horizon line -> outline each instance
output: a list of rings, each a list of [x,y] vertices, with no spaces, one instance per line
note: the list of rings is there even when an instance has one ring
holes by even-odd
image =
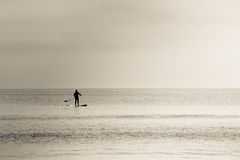
[[[126,87],[74,87],[76,88],[67,87],[57,88],[59,87],[49,88],[33,88],[28,87],[24,88],[0,88],[0,90],[63,90],[67,89],[68,90],[73,89],[71,90],[80,89],[163,89],[161,90],[168,89],[200,89],[198,90],[207,89],[227,89],[225,90],[230,89],[240,89],[240,86],[239,88],[227,87],[229,88],[223,87],[219,88],[215,87],[208,87],[210,88],[204,87],[167,87],[169,88],[165,87],[163,88],[155,87],[157,88],[149,87],[143,87],[135,88],[137,87],[132,88]]]

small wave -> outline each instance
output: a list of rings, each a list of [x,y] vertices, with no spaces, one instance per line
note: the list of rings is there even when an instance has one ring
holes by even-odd
[[[204,140],[215,140],[213,141],[222,140],[229,140],[240,141],[240,128],[225,128],[217,127],[211,128],[213,127],[199,128],[165,128],[167,127],[159,128],[144,128],[138,129],[129,127],[124,129],[120,128],[114,129],[115,128],[110,129],[108,128],[102,129],[98,128],[92,129],[81,129],[77,132],[73,130],[69,129],[62,132],[58,132],[60,131],[50,133],[44,132],[35,132],[25,133],[27,132],[0,133],[0,141],[7,143],[11,142],[16,143],[32,143],[36,142],[40,143],[56,141],[79,141],[77,142],[86,141],[95,141],[97,140],[102,141],[107,140],[116,141],[125,141],[137,139],[137,140],[150,139],[181,139]]]
[[[85,120],[102,119],[165,119],[184,118],[240,118],[240,115],[212,115],[208,114],[194,115],[165,115],[155,114],[153,115],[105,115],[87,116],[45,116],[20,116],[16,115],[6,116],[0,116],[0,120],[2,121],[7,120],[74,120],[81,119]]]

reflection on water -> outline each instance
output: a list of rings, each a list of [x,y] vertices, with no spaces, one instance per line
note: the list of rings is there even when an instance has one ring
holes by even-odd
[[[0,110],[0,159],[8,160],[31,159],[68,159],[72,160],[79,159],[88,159],[92,160],[99,159],[172,159],[240,159],[240,112],[237,98],[240,94],[237,90],[232,91],[230,90],[165,90],[83,90],[83,94],[82,103],[88,103],[88,108],[76,108],[69,106],[62,101],[72,95],[71,90],[2,90],[0,93],[1,97]],[[220,102],[206,101],[209,94],[217,100],[223,98]],[[174,105],[177,101],[180,105]]]

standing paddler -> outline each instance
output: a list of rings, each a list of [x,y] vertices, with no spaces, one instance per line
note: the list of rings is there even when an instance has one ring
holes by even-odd
[[[75,107],[78,107],[79,105],[79,96],[82,96],[81,93],[78,92],[78,90],[75,90],[75,93],[73,94],[75,101]]]

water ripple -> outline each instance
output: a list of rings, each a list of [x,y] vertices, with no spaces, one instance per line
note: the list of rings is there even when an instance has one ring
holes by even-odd
[[[156,114],[152,115],[105,115],[87,116],[68,116],[62,115],[64,116],[22,116],[14,115],[4,116],[0,116],[0,119],[1,121],[6,120],[62,120],[60,119],[65,120],[84,119],[88,120],[95,119],[164,119],[183,118],[225,118],[240,118],[240,115],[213,115],[209,114],[193,115],[169,115]]]

